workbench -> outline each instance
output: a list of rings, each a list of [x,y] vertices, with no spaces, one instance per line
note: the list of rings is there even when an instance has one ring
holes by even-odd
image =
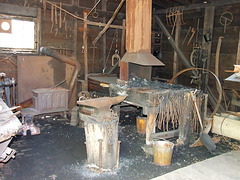
[[[121,85],[117,84],[110,84],[109,91],[110,89],[110,96],[128,95],[124,101],[124,102],[135,106],[143,108],[143,114],[147,115],[146,136],[146,144],[149,145],[152,143],[152,136],[156,131],[156,122],[157,116],[160,120],[173,121],[178,121],[179,138],[178,141],[181,144],[185,144],[187,141],[187,136],[188,134],[190,121],[192,120],[193,114],[195,118],[196,117],[192,110],[194,110],[192,104],[192,99],[190,95],[190,91],[194,91],[194,89],[185,87],[180,85],[173,85],[159,82],[145,81],[141,81],[141,82],[137,80],[136,82],[131,82],[127,84],[122,83]],[[202,95],[200,91],[197,91],[198,95],[199,103]],[[162,115],[166,112],[163,111],[166,111],[167,115]],[[159,117],[160,113],[162,118]]]

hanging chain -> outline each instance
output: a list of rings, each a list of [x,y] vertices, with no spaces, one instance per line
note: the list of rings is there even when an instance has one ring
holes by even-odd
[[[117,29],[116,36],[116,48],[115,53],[117,49],[118,51],[118,31]]]
[[[105,71],[107,67],[107,63],[109,59],[110,54],[112,49],[113,43],[115,41],[115,37],[118,31],[116,28],[113,39],[112,40],[108,54],[106,60],[103,71],[104,74],[104,70]]]

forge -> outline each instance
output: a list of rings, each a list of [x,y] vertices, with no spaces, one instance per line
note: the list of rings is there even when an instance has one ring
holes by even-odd
[[[175,85],[158,82],[149,81],[138,78],[133,78],[127,82],[115,84],[110,84],[110,95],[113,96],[123,95],[127,96],[124,102],[139,107],[143,107],[143,114],[147,116],[146,133],[146,144],[150,146],[155,138],[162,138],[166,137],[174,131],[178,129],[177,133],[179,145],[187,144],[188,140],[189,128],[190,125],[195,131],[199,127],[196,112],[190,93],[190,92],[195,90],[194,89],[185,87],[181,85]],[[197,99],[198,106],[200,112],[203,105],[203,100],[207,97],[200,91],[195,91]],[[161,133],[155,133],[157,128],[166,133],[163,134]]]
[[[151,80],[152,66],[165,66],[162,62],[151,54],[151,33],[152,11],[152,0],[128,0],[126,3],[126,52],[121,61],[120,66],[120,78],[117,82],[117,84],[111,84],[109,88],[110,92],[110,96],[126,95],[127,96],[124,102],[139,107],[143,107],[143,114],[147,116],[146,133],[146,144],[151,145],[153,141],[153,136],[156,137],[155,133],[157,128],[164,131],[174,130],[178,129],[178,144],[187,144],[187,137],[190,123],[193,123],[196,129],[197,123],[196,113],[194,110],[193,103],[190,95],[190,91],[194,91],[194,89],[188,88],[182,86],[165,84],[160,82],[152,82]],[[200,91],[197,91],[197,97],[200,108],[204,96]]]

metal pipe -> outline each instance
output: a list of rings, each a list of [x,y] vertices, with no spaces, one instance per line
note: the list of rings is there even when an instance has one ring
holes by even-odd
[[[174,40],[164,25],[158,16],[155,16],[156,20],[157,23],[162,30],[163,32],[167,37],[167,38],[172,46],[174,50],[175,50],[179,57],[183,62],[183,64],[184,64],[186,68],[190,68],[192,67],[189,62],[186,58],[182,52],[176,45]]]
[[[78,73],[80,72],[81,68],[81,66],[79,62],[74,58],[69,57],[64,55],[57,52],[56,52],[50,48],[45,47],[41,47],[40,50],[40,52],[44,54],[52,57],[58,60],[71,65],[75,67],[74,72],[69,83],[68,88],[69,90],[70,88],[70,94],[69,99],[70,101],[74,88],[74,86],[76,82]]]

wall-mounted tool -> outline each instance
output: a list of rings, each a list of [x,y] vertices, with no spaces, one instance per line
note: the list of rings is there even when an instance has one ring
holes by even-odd
[[[187,44],[187,47],[189,45],[192,40],[194,36],[196,31],[195,30],[193,27],[191,30],[192,33]]]
[[[60,2],[60,6],[59,17],[59,27],[61,30],[62,26],[62,2]]]
[[[186,23],[183,20],[183,8],[181,7],[174,7],[172,8],[167,9],[166,14],[166,21],[168,26],[173,26],[171,34],[173,34],[175,28],[178,22],[178,25],[182,25]]]
[[[200,18],[198,18],[196,30],[196,35],[195,46],[194,44],[195,48],[197,46],[199,46],[198,40],[199,30]]]
[[[196,31],[195,30],[194,28],[190,27],[189,27],[188,31],[182,43],[183,46],[185,42],[190,34],[191,32],[191,35],[188,41],[187,46],[189,45],[192,40],[194,36]]]
[[[50,33],[54,32],[53,31],[54,23],[54,7],[52,3],[51,5],[51,21],[52,25],[51,26]]]
[[[46,1],[44,0],[43,0],[42,4],[43,2],[43,7],[44,17],[46,17],[46,8],[47,10]]]
[[[233,14],[230,12],[227,11],[225,12],[220,16],[220,20],[219,20],[221,25],[225,26],[224,27],[224,34],[226,31],[226,26],[230,24],[233,20]]]
[[[203,63],[202,58],[202,48],[199,46],[195,46],[193,49],[193,50],[190,56],[190,62],[193,67],[198,68],[202,68]],[[192,79],[190,84],[194,83],[195,84],[200,85],[201,83],[200,76],[201,78],[200,73],[200,71],[196,70],[192,70],[195,71],[195,75],[194,73],[191,77]]]
[[[54,5],[55,9],[55,22],[56,26],[58,23],[58,19],[57,15],[58,11],[57,13],[57,7],[55,6]]]
[[[64,25],[64,27],[66,39],[68,39],[68,34],[67,36],[68,30],[66,18],[66,14],[67,16],[66,12],[63,19]]]
[[[182,43],[183,46],[185,42],[192,28],[193,27],[189,27],[188,31]]]

